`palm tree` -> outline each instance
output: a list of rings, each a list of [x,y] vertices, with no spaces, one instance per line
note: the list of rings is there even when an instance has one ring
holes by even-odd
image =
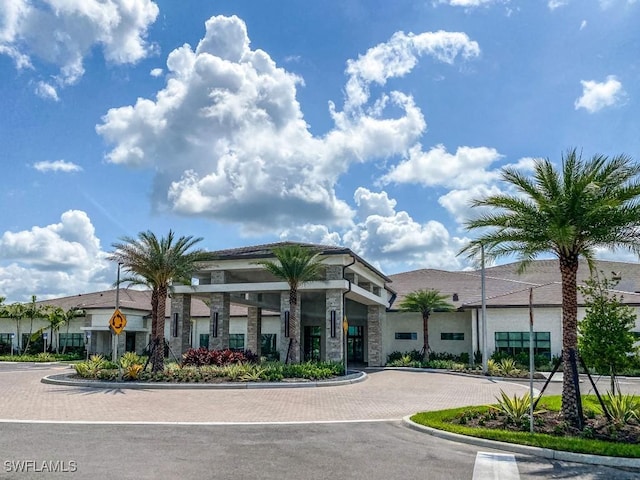
[[[52,305],[47,305],[43,307],[44,318],[49,325],[50,332],[49,339],[49,351],[53,351],[54,333],[58,332],[65,322],[65,311],[60,307]],[[59,341],[56,341],[56,353],[59,353]],[[43,327],[40,331],[44,331],[47,327]]]
[[[20,333],[21,335],[20,325],[23,319],[27,318],[27,310],[24,304],[18,303],[14,303],[9,305],[3,305],[2,312],[2,316],[16,321],[16,331],[18,346],[18,352],[20,352]]]
[[[36,304],[36,295],[32,295],[30,304],[23,304],[25,311],[25,318],[30,318],[30,325],[29,334],[27,337],[27,342],[23,349],[23,353],[27,353],[32,340],[33,332],[33,323],[35,318],[40,318],[43,314],[43,307]]]
[[[447,301],[448,295],[440,294],[439,290],[427,289],[425,290],[417,290],[406,295],[399,305],[401,311],[408,312],[419,312],[422,314],[424,339],[423,348],[423,356],[428,362],[430,353],[429,338],[429,317],[432,312],[441,311],[452,311],[455,307]]]
[[[137,238],[123,237],[120,243],[113,243],[115,251],[109,255],[108,259],[123,265],[126,276],[120,282],[134,285],[144,285],[152,289],[151,309],[152,313],[152,342],[153,346],[152,369],[155,372],[164,370],[164,340],[166,299],[172,283],[191,284],[192,276],[196,268],[196,263],[204,258],[204,250],[189,250],[202,239],[189,236],[176,239],[173,231],[169,230],[168,236],[159,239],[150,231],[139,233]]]
[[[580,256],[586,259],[590,269],[594,269],[594,256],[597,248],[625,248],[640,254],[640,166],[623,154],[612,158],[597,154],[585,162],[574,148],[563,155],[561,168],[557,169],[550,160],[537,160],[531,179],[513,168],[502,169],[502,180],[515,190],[515,194],[500,194],[473,201],[473,207],[490,207],[476,219],[467,223],[468,229],[482,229],[479,237],[462,251],[475,256],[483,246],[491,259],[515,254],[521,262],[522,270],[541,253],[553,253],[559,260],[562,288],[562,337],[564,374],[562,396],[562,412],[565,419],[575,426],[582,426],[578,384],[572,377],[577,345],[577,273]]]
[[[61,353],[64,354],[66,353],[67,346],[69,335],[71,321],[75,318],[79,317],[84,315],[84,312],[78,305],[67,310],[63,310],[62,313],[63,325],[66,325],[66,333],[63,348]]]
[[[277,261],[265,260],[256,262],[275,276],[287,282],[289,286],[289,332],[290,342],[287,356],[285,361],[290,359],[292,363],[298,363],[300,359],[299,339],[300,335],[300,321],[297,316],[298,294],[298,288],[306,282],[319,279],[321,270],[321,264],[318,251],[312,248],[302,246],[298,244],[289,244],[275,247],[271,250]]]

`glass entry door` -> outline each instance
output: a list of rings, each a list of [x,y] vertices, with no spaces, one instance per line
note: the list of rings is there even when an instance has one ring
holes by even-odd
[[[350,326],[348,327],[347,344],[347,358],[348,362],[364,363],[364,326]]]
[[[318,326],[304,326],[304,357],[305,361],[321,361],[321,341],[322,327]]]

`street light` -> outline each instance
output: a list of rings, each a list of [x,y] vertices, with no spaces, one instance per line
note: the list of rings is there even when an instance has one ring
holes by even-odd
[[[10,334],[11,352],[11,356],[13,356],[14,348],[13,343],[15,336],[15,334],[13,333]]]
[[[119,301],[120,279],[120,271],[122,263],[119,262],[117,269],[116,294],[115,305],[115,310],[118,311],[119,309]],[[112,362],[116,363],[117,361],[118,337],[112,330]]]
[[[486,296],[485,273],[485,255],[484,244],[480,243],[481,253],[481,290],[482,334],[482,366],[484,375],[488,373],[488,362],[487,339],[487,329],[486,306]]]

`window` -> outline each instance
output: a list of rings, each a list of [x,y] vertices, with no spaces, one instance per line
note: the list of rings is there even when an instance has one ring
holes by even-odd
[[[464,340],[464,333],[443,333],[445,332],[441,333],[441,340]]]
[[[529,353],[529,332],[496,332],[495,337],[496,351],[508,353],[510,355],[514,356],[520,353]],[[551,355],[550,344],[550,332],[534,332],[534,336],[533,340],[534,346],[534,355],[546,355],[549,359]]]
[[[199,337],[199,347],[209,349],[209,334],[200,334]]]
[[[84,347],[85,343],[85,337],[83,333],[68,333],[70,334],[63,333],[59,333],[59,341],[58,345],[61,347],[67,346],[68,347]]]
[[[0,333],[0,345],[5,345],[8,347],[10,347],[12,343],[11,334],[9,333]]]
[[[241,351],[245,349],[244,344],[245,346],[244,339],[245,335],[243,334],[230,334],[229,337],[229,348],[232,350],[239,350]]]
[[[398,340],[417,340],[417,332],[395,332],[395,339]]]
[[[271,360],[275,360],[279,358],[279,353],[277,350],[277,334],[261,334],[261,355]]]

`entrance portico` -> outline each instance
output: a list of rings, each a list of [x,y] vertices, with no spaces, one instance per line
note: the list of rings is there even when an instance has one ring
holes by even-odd
[[[239,304],[247,307],[247,338],[245,348],[260,354],[262,311],[279,312],[280,327],[276,342],[282,361],[300,362],[308,359],[332,361],[343,361],[346,347],[351,360],[375,366],[381,365],[381,320],[384,316],[392,294],[386,285],[389,279],[350,250],[340,247],[302,244],[318,252],[323,266],[321,279],[305,283],[299,287],[297,326],[290,322],[289,285],[284,281],[275,277],[256,262],[260,260],[273,260],[272,247],[290,245],[290,242],[211,252],[211,260],[202,262],[195,276],[197,284],[193,286],[174,286],[171,316],[175,326],[172,348],[183,352],[191,340],[190,299],[194,294],[210,304],[209,349],[234,348],[230,343],[230,304]],[[292,352],[288,346],[294,334],[298,339],[299,351]],[[348,321],[347,342],[342,324]]]

